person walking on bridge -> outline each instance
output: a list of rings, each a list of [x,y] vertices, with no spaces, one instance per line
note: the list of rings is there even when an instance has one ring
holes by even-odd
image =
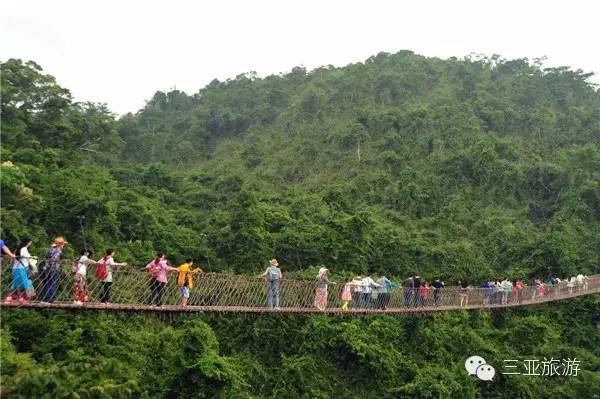
[[[419,289],[419,301],[418,306],[423,307],[427,306],[427,298],[429,294],[430,287],[427,285],[426,281],[421,281],[421,283]]]
[[[193,287],[193,278],[194,274],[201,273],[204,271],[200,268],[196,268],[192,270],[193,262],[193,258],[188,258],[185,263],[177,267],[178,275],[177,283],[181,299],[181,307],[186,307],[190,296],[190,291]]]
[[[483,295],[482,304],[485,306],[490,304],[490,300],[492,296],[493,290],[493,284],[492,282],[488,280],[478,287],[482,289],[482,297]]]
[[[269,262],[269,266],[261,275],[261,277],[266,277],[267,285],[267,307],[270,309],[279,309],[279,296],[280,292],[279,289],[279,283],[282,278],[282,273],[280,268],[276,259],[271,259]]]
[[[142,269],[148,272],[150,276],[150,292],[149,301],[151,306],[162,306],[162,302],[166,286],[168,282],[167,275],[168,272],[176,272],[179,270],[168,265],[164,253],[158,252],[155,258],[151,261]]]
[[[434,290],[434,305],[436,306],[440,306],[442,301],[442,290],[444,287],[444,282],[442,281],[438,278],[439,279],[434,280],[431,286]]]
[[[512,294],[513,288],[513,284],[506,276],[502,282],[503,291],[502,294],[502,303],[503,305],[507,305],[510,299],[510,295]]]
[[[403,292],[404,306],[408,308],[412,306],[413,302],[413,298],[415,285],[415,275],[413,275],[405,280],[403,284]]]
[[[64,246],[68,242],[62,237],[56,237],[50,249],[46,252],[40,272],[41,287],[40,292],[40,299],[42,303],[53,303],[56,298],[60,264],[63,257]]]
[[[536,277],[536,278],[533,279],[531,290],[531,299],[532,301],[535,300],[536,296],[539,296],[540,292],[541,284],[542,284],[540,279]]]
[[[412,307],[417,307],[419,302],[419,289],[421,285],[421,278],[418,274],[413,277],[413,281],[414,287],[412,291]]]
[[[495,278],[494,289],[494,296],[493,303],[496,304],[501,304],[502,298],[503,289],[501,281],[499,278]]]
[[[385,276],[381,276],[376,282],[381,286],[377,290],[377,298],[376,302],[377,304],[377,308],[385,310],[388,306],[391,298],[391,293],[394,288],[398,287],[398,285],[390,280]]]
[[[361,274],[357,274],[354,278],[350,283],[352,289],[351,292],[351,305],[353,309],[359,308],[361,304],[363,289],[363,279]]]
[[[580,273],[576,276],[577,292],[579,292],[584,291],[588,289],[588,283],[589,277],[586,276]]]
[[[557,277],[553,277],[552,280],[552,285],[556,297],[560,296],[560,289],[561,279]]]
[[[382,286],[373,280],[370,275],[367,275],[362,281],[361,287],[362,289],[360,304],[359,306],[365,308],[369,308],[373,307],[374,303],[372,300],[373,298],[373,293],[376,292],[374,289],[382,288]]]
[[[517,278],[515,278],[513,284],[513,301],[519,304],[522,303],[522,293],[525,286],[521,279]]]
[[[111,289],[113,282],[113,269],[119,268],[127,266],[127,263],[115,263],[114,258],[115,250],[109,247],[106,251],[104,256],[99,261],[97,266],[95,275],[101,282],[100,302],[105,306],[111,306],[110,299]]]
[[[354,287],[353,286],[352,282],[347,282],[344,286],[341,293],[342,307],[341,307],[343,311],[348,311],[348,307],[350,303],[352,300],[352,292]]]
[[[80,253],[80,257],[78,261],[74,262],[73,266],[74,278],[74,304],[81,305],[89,300],[87,285],[87,266],[98,264],[93,260],[89,258],[92,256],[92,250],[88,248],[83,248]]]
[[[458,281],[459,291],[460,303],[460,307],[464,307],[468,306],[470,286],[468,284],[466,280],[460,280]]]
[[[335,284],[328,279],[327,274],[329,270],[322,266],[319,270],[317,277],[317,285],[315,297],[314,302],[315,307],[322,311],[327,307],[328,294],[327,289],[329,284]]]
[[[567,278],[568,284],[567,282],[568,291],[569,295],[573,294],[573,290],[576,285],[576,278],[577,277],[573,276],[569,279],[570,278]]]
[[[16,251],[16,257],[12,267],[12,279],[11,292],[4,302],[8,304],[13,302],[13,300],[18,300],[20,304],[24,305],[28,303],[26,299],[32,299],[35,295],[35,293],[32,282],[29,278],[28,272],[29,272],[31,257],[28,250],[32,243],[31,239],[27,238],[23,238]]]

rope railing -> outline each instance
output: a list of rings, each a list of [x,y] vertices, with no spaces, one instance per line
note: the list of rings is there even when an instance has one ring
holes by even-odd
[[[94,266],[89,267],[84,285],[77,285],[75,275],[71,270],[70,262],[63,262],[56,272],[55,279],[41,273],[30,276],[36,296],[24,300],[25,292],[14,292],[11,288],[12,278],[10,269],[4,266],[0,278],[0,291],[3,301],[1,306],[104,308],[150,310],[259,312],[270,310],[293,312],[314,312],[323,311],[315,306],[316,281],[282,279],[276,282],[268,282],[264,278],[231,274],[207,273],[192,274],[193,286],[185,308],[180,306],[181,298],[177,282],[178,272],[169,272],[167,285],[152,283],[149,274],[132,265],[113,269],[113,281],[109,288],[108,297],[103,283],[94,276]],[[530,286],[504,293],[493,289],[477,288],[444,287],[438,290],[430,287],[427,291],[398,287],[385,294],[374,288],[365,293],[359,286],[350,286],[351,296],[347,308],[349,312],[422,312],[464,308],[469,309],[526,305],[570,298],[600,292],[600,275],[592,275],[578,283],[564,282],[542,289]],[[345,284],[329,284],[325,312],[341,312],[343,308],[342,293]],[[81,299],[84,293],[86,298],[79,303],[75,299]],[[11,295],[9,301],[3,300]]]

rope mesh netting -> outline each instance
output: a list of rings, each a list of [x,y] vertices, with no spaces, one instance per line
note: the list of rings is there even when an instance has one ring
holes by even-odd
[[[82,304],[75,304],[75,276],[71,269],[71,262],[63,262],[53,276],[40,272],[30,277],[36,295],[25,302],[19,301],[19,297],[25,296],[25,292],[11,290],[12,276],[10,265],[4,264],[0,278],[0,291],[4,306],[67,307],[92,308],[110,306],[115,309],[168,310],[185,310],[180,307],[180,293],[177,284],[177,273],[169,273],[169,282],[165,285],[152,284],[148,274],[135,267],[127,266],[113,270],[113,282],[110,286],[109,306],[100,303],[104,288],[102,282],[93,275],[94,267],[90,268],[85,279],[87,301]],[[351,286],[351,299],[348,305],[349,312],[416,312],[465,308],[469,309],[491,307],[524,305],[557,300],[600,292],[600,275],[594,275],[577,282],[562,282],[550,287],[537,287],[527,286],[521,290],[504,293],[488,289],[476,288],[445,287],[438,290],[431,288],[425,292],[414,289],[397,288],[388,293],[383,293],[374,288],[367,292],[361,286]],[[263,278],[232,274],[201,273],[193,275],[193,283],[186,311],[238,311],[257,312],[270,310],[268,304],[271,295],[272,307],[280,311],[297,312],[319,312],[315,305],[316,281],[283,279],[273,284]],[[329,284],[327,291],[326,311],[337,312],[342,310],[342,292],[345,284]],[[9,301],[3,301],[10,295]]]

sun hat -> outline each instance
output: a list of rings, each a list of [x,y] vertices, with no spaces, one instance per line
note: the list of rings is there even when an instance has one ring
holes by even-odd
[[[52,246],[54,247],[58,246],[62,246],[68,243],[64,238],[65,237],[59,236],[54,239]]]

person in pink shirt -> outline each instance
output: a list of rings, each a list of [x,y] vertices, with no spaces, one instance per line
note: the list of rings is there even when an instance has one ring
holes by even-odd
[[[162,302],[166,286],[168,281],[167,276],[167,272],[177,272],[177,269],[168,265],[165,256],[162,252],[158,252],[155,258],[147,264],[148,265],[141,270],[147,271],[150,277],[149,286],[150,284],[150,289],[149,304],[153,306],[162,306]]]

